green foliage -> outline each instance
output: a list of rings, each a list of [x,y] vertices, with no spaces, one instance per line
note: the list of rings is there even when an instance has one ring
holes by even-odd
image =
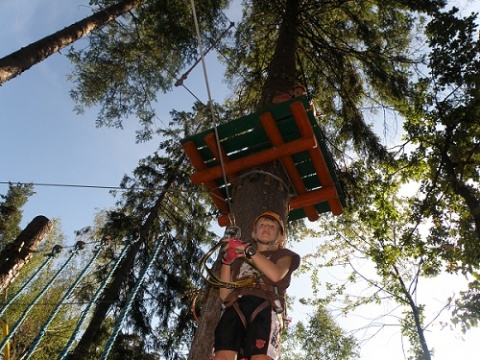
[[[428,79],[420,79],[421,84],[428,82],[431,86],[423,88],[422,99],[431,99],[417,110],[417,115],[407,117],[405,125],[407,139],[417,147],[410,157],[417,168],[421,170],[421,188],[426,196],[414,204],[418,216],[431,217],[434,221],[430,231],[429,241],[442,247],[442,251],[438,254],[449,263],[448,270],[468,273],[478,269],[480,254],[479,242],[480,232],[480,193],[478,189],[480,174],[479,170],[480,162],[479,152],[480,136],[477,120],[480,113],[480,79],[478,75],[480,70],[479,43],[475,15],[459,18],[457,8],[440,14],[431,21],[427,27],[431,52],[429,64],[432,76]]]
[[[305,326],[301,321],[287,328],[286,334],[284,336],[282,359],[289,360],[313,359],[338,360],[356,359],[360,357],[357,352],[358,345],[353,336],[347,336],[344,332],[334,321],[323,305],[318,305],[314,313],[310,318]]]
[[[197,39],[192,20],[192,11],[189,3],[184,1],[167,1],[157,0],[148,2],[116,21],[89,36],[89,47],[69,51],[69,57],[75,66],[72,78],[76,84],[71,93],[72,97],[77,103],[77,112],[83,112],[86,107],[101,106],[96,125],[122,128],[123,119],[133,116],[140,122],[141,126],[137,133],[137,140],[142,141],[150,139],[154,132],[153,127],[156,116],[157,98],[158,93],[168,91],[180,76],[180,71],[197,58]],[[225,7],[226,0],[204,0],[196,2],[196,11],[202,29],[209,29],[204,36],[207,44],[217,37],[225,22],[220,11]],[[99,0],[93,3],[101,8],[112,2]]]
[[[0,203],[0,245],[4,245],[16,239],[21,231],[20,227],[20,223],[22,219],[22,208],[26,203],[29,197],[34,194],[33,188],[33,184],[20,184],[14,185],[9,182],[9,189],[6,195],[0,195],[1,202]]]
[[[292,20],[296,25],[296,79],[288,79],[306,84],[311,98],[321,109],[320,121],[337,162],[342,163],[341,178],[349,199],[347,211],[341,218],[324,220],[323,234],[332,240],[320,246],[318,253],[304,259],[305,270],[312,270],[315,295],[319,295],[323,285],[332,293],[323,300],[327,302],[344,295],[347,284],[323,284],[315,277],[322,269],[314,268],[313,256],[325,259],[325,266],[341,265],[354,268],[346,283],[366,284],[361,296],[345,298],[345,314],[362,305],[379,303],[388,299],[397,303],[404,312],[398,324],[410,342],[412,358],[429,358],[430,352],[424,338],[424,308],[414,300],[419,279],[437,276],[444,270],[474,275],[480,262],[479,157],[479,43],[476,37],[475,16],[458,19],[456,9],[441,13],[445,1],[404,1],[332,2],[309,0],[300,2],[299,17]],[[138,233],[143,243],[119,299],[121,304],[135,280],[136,272],[148,258],[161,220],[170,219],[177,241],[166,243],[162,253],[163,263],[156,264],[157,276],[151,278],[141,293],[143,302],[138,302],[128,325],[133,331],[146,336],[170,359],[193,332],[186,304],[179,301],[180,295],[200,284],[192,266],[202,254],[198,247],[212,240],[206,224],[213,209],[208,199],[188,182],[189,167],[178,144],[181,138],[195,131],[192,124],[202,123],[204,109],[198,107],[195,115],[173,111],[171,128],[158,131],[162,141],[159,151],[140,162],[132,177],[125,177],[122,183],[124,190],[119,207],[109,213],[101,233],[119,240]],[[80,108],[101,105],[97,124],[121,127],[124,119],[134,114],[142,124],[136,138],[143,141],[152,137],[157,95],[171,87],[181,70],[197,57],[196,41],[188,7],[184,2],[152,1],[91,36],[89,48],[72,51],[70,55],[76,67],[73,76],[76,86],[72,93]],[[293,15],[285,12],[284,3],[273,1],[254,1],[243,4],[244,16],[232,38],[227,38],[217,49],[227,60],[227,75],[235,94],[227,103],[235,117],[255,110],[272,70],[270,66],[283,20]],[[395,153],[386,151],[372,123],[368,124],[364,107],[391,109],[404,116],[405,144]],[[226,26],[220,11],[227,2],[199,1],[197,5],[207,47]],[[425,54],[416,54],[411,47],[414,38],[422,27],[425,14],[431,17],[426,34],[431,51],[427,59],[431,75],[412,82],[412,69],[424,65]],[[473,282],[458,304],[458,318],[469,326],[477,323],[477,283]],[[315,318],[308,328],[300,324],[295,330],[300,337],[310,336],[309,330],[328,325],[325,318]],[[358,259],[369,259],[373,274],[361,274],[356,267]],[[398,193],[414,181],[419,183],[419,192],[402,197]],[[149,319],[158,316],[159,325],[155,335]],[[130,341],[139,348],[146,347],[145,343]],[[172,320],[167,319],[174,312],[178,315]]]
[[[460,293],[460,298],[456,300],[452,323],[455,325],[459,324],[463,332],[465,332],[473,327],[478,327],[480,316],[480,286],[479,275],[475,274],[475,279],[468,284],[468,289]]]
[[[408,2],[390,1],[353,3],[349,2],[326,2],[311,0],[300,2],[299,17],[296,21],[298,35],[296,81],[307,85],[309,93],[325,118],[326,129],[330,139],[338,149],[337,157],[343,156],[342,152],[351,147],[362,155],[374,158],[384,158],[388,156],[378,137],[366,123],[361,107],[381,104],[394,106],[401,111],[406,111],[405,100],[412,92],[409,83],[409,69],[416,62],[408,52],[413,35],[411,29],[418,19],[417,11],[433,12],[443,5],[443,1],[422,1],[415,4]],[[269,67],[279,32],[279,25],[286,14],[284,7],[274,2],[253,1],[244,8],[244,18],[237,28],[234,44],[221,50],[227,59],[227,76],[233,85],[237,100],[234,104],[238,110],[248,113],[255,109],[263,86],[270,71]]]
[[[22,288],[24,283],[33,276],[37,275],[35,279],[11,305],[2,318],[9,324],[10,330],[15,326],[32,302],[36,301],[35,306],[29,311],[28,315],[19,327],[12,340],[11,347],[12,354],[16,358],[27,352],[29,347],[38,334],[40,329],[59,302],[78,270],[71,268],[60,275],[44,296],[38,298],[40,292],[58,270],[59,266],[69,254],[64,254],[52,261],[42,272],[38,273],[39,267],[51,256],[53,245],[63,245],[65,239],[59,228],[58,222],[54,221],[53,229],[47,236],[38,251],[24,268],[16,280],[8,289],[0,301],[1,307]],[[46,332],[42,340],[41,345],[30,359],[40,359],[53,358],[59,354],[75,324],[75,320],[79,310],[74,304],[69,304],[62,307]]]
[[[433,235],[427,236],[421,233],[428,224],[424,218],[415,218],[412,205],[418,196],[410,191],[409,197],[399,195],[402,188],[401,176],[396,168],[367,168],[361,170],[368,187],[356,199],[357,210],[348,212],[338,218],[322,221],[324,228],[328,230],[328,240],[318,248],[316,253],[308,256],[304,259],[304,266],[308,266],[322,260],[320,267],[331,268],[341,266],[352,273],[341,284],[317,284],[323,291],[323,297],[329,302],[342,303],[342,314],[352,314],[360,307],[389,303],[401,310],[403,317],[396,311],[391,314],[396,324],[410,343],[410,353],[420,359],[429,359],[430,351],[424,339],[424,333],[427,327],[423,317],[424,305],[416,301],[417,287],[422,278],[434,277],[440,274],[444,266],[437,255],[442,252],[437,242],[432,240]],[[389,316],[376,313],[375,317]],[[445,234],[439,232],[437,240]]]

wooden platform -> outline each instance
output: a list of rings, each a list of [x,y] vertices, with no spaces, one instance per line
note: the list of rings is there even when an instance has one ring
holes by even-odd
[[[275,160],[281,161],[290,180],[289,186],[291,198],[289,220],[295,220],[306,217],[311,221],[318,220],[319,214],[331,211],[335,216],[343,213],[344,197],[333,166],[332,160],[317,122],[311,111],[306,97],[302,96],[266,108],[262,111],[229,122],[216,127],[220,141],[224,170],[227,176],[227,184],[224,183],[222,170],[214,128],[182,140],[182,145],[196,171],[191,177],[193,184],[204,184],[208,190],[214,203],[223,215],[219,219],[219,224],[223,226],[228,225],[228,205],[226,195],[228,186],[231,195],[231,185],[238,173]]]

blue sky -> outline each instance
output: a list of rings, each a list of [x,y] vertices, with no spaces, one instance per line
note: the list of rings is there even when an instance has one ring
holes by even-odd
[[[73,111],[74,104],[68,95],[72,84],[66,80],[70,69],[69,61],[61,54],[56,54],[0,87],[0,181],[82,185],[117,186],[124,174],[130,174],[140,159],[152,153],[157,147],[155,141],[144,144],[135,144],[136,121],[127,122],[124,130],[95,128],[96,109],[77,116]],[[35,0],[2,0],[0,4],[0,58],[89,15],[88,0],[51,0],[47,2]],[[75,230],[91,224],[94,214],[100,210],[113,206],[115,200],[106,189],[37,186],[35,195],[31,197],[24,210],[23,227],[39,214],[52,218],[59,218],[64,232],[68,239],[73,242]],[[465,336],[465,342],[457,331],[441,330],[437,325],[432,333],[427,333],[429,344],[437,349],[435,360],[472,359],[477,347],[479,331],[473,331]],[[377,337],[365,343],[361,353],[361,360],[403,360],[398,328],[386,327]],[[460,279],[452,277],[444,277],[426,285],[420,295],[435,309],[440,307],[445,297],[450,295]],[[187,109],[193,104],[194,98],[184,89],[180,87],[160,98],[164,122],[169,121],[168,113],[172,108]],[[211,91],[214,99],[221,102],[227,90],[221,79],[222,75],[213,55],[206,58]],[[390,310],[390,304],[382,304],[378,309],[338,318],[342,326],[351,329],[361,326],[375,313]],[[201,66],[197,66],[185,83],[203,102],[208,101]],[[290,294],[303,295],[310,286],[307,279],[295,280]],[[316,241],[308,241],[294,249],[302,254],[314,250]],[[298,306],[290,315],[295,320],[304,318],[308,310]],[[324,280],[341,277],[342,273],[328,273],[324,274]],[[7,185],[0,184],[0,194],[6,194]],[[367,331],[356,335],[365,338],[369,336]]]
[[[77,116],[73,111],[74,104],[69,95],[72,83],[66,80],[71,66],[63,54],[56,54],[0,87],[0,132],[2,139],[0,143],[0,181],[111,186],[117,186],[124,174],[129,174],[135,167],[140,159],[152,153],[157,147],[156,141],[139,144],[135,144],[135,131],[137,127],[135,120],[126,121],[124,129],[95,128],[96,109]],[[56,0],[47,2],[19,0],[0,3],[0,56],[4,56],[42,37],[52,33],[91,14],[86,0],[68,1]],[[35,195],[31,197],[24,210],[24,225],[40,214],[52,218],[60,218],[67,237],[72,237],[74,231],[92,223],[93,215],[99,210],[112,206],[115,200],[106,189],[37,186]],[[158,125],[162,127],[161,121],[168,123],[169,117],[168,113],[172,108],[189,109],[195,100],[183,87],[177,87],[170,93],[160,97],[161,116]],[[203,101],[208,101],[201,66],[197,66],[184,84]],[[212,87],[213,98],[225,93],[225,87]],[[209,80],[218,80],[221,73],[210,68]],[[8,186],[0,184],[0,193],[6,193]]]

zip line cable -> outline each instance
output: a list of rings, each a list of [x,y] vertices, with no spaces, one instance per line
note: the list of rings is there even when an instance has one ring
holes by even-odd
[[[61,248],[59,245],[56,245],[50,253],[47,258],[41,265],[37,270],[27,281],[17,292],[8,302],[4,304],[2,308],[0,310],[0,317],[2,316],[9,307],[23,292],[32,282],[38,275],[48,264],[54,257],[54,256],[60,252]]]
[[[101,284],[83,311],[77,323],[77,325],[70,338],[59,357],[58,360],[62,360],[67,358],[68,353],[81,330],[83,325],[90,310],[94,304],[95,304],[105,288],[112,278],[115,271],[118,267],[128,252],[132,244],[139,240],[138,239],[131,239],[123,248],[120,254],[112,267],[109,271],[106,277]]]
[[[4,349],[5,345],[11,340],[14,335],[35,305],[51,286],[60,274],[66,267],[77,253],[81,246],[80,243],[82,242],[78,242],[77,245],[72,253],[62,266],[47,284],[38,295],[34,298],[30,304],[25,310],[21,317],[15,324],[8,335],[4,339],[0,345],[0,351]]]
[[[194,0],[191,0],[191,4],[194,21],[198,42],[198,46],[204,75],[204,79],[206,87],[211,115],[214,127],[214,131],[216,139],[217,149],[219,156],[220,163],[222,171],[222,175],[225,186],[226,195],[228,208],[231,212],[231,200],[227,184],[227,180],[225,171],[224,166],[224,161],[221,149],[217,126],[215,118],[215,112],[214,108],[209,84],[208,77],[205,60],[202,47],[202,40],[198,21],[195,6]]]
[[[210,90],[204,55],[202,51],[202,40],[198,21],[196,13],[195,4],[194,0],[191,0],[191,4],[192,10],[198,42],[198,45],[204,74],[204,78],[208,96],[214,132],[216,140],[217,151],[219,155],[220,164],[224,186],[225,186],[226,200],[228,207],[229,214],[228,215],[230,224],[232,227],[236,227],[234,214],[231,213],[232,207],[232,200],[229,192],[229,188],[225,168],[225,164],[219,136],[213,103]],[[199,264],[198,267],[200,274],[204,280],[212,286],[217,287],[235,288],[244,287],[252,284],[257,280],[256,277],[249,277],[243,280],[232,282],[226,282],[217,277],[212,268],[209,268],[206,263],[211,255],[224,244],[223,237],[217,244],[204,255]],[[202,267],[206,270],[208,276],[204,275]],[[251,262],[250,262],[255,269],[257,267]],[[233,23],[229,25],[232,27]]]
[[[42,326],[39,332],[33,341],[29,348],[28,352],[21,357],[20,360],[28,360],[33,354],[36,350],[45,335],[48,328],[58,313],[60,309],[64,304],[65,300],[71,295],[92,265],[96,260],[99,256],[104,247],[105,242],[103,238],[94,255],[78,276],[74,282],[69,288],[57,304],[57,305],[50,315],[46,322]]]
[[[163,245],[161,241],[157,241],[154,251],[151,257],[145,267],[143,268],[135,285],[128,297],[125,305],[120,314],[113,332],[109,340],[108,341],[101,358],[101,360],[107,360],[110,352],[118,335],[128,313],[137,295],[139,290],[143,283],[146,277],[147,272],[149,271],[158,255]],[[169,236],[173,241],[173,237],[167,233],[168,229],[167,221],[164,221],[162,225],[161,233],[164,233],[164,236]]]

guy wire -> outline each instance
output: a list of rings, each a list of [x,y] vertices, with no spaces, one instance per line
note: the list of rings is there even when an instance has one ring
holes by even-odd
[[[222,175],[225,186],[226,195],[229,212],[231,211],[231,200],[227,183],[227,179],[224,167],[224,161],[222,153],[215,117],[215,112],[211,95],[207,72],[202,45],[202,40],[198,21],[196,13],[195,4],[194,0],[191,0],[191,4],[192,10],[195,26],[198,42],[198,46],[203,69],[204,77],[208,98],[211,115],[213,122],[214,127],[214,131],[216,139],[217,150],[219,154],[219,158],[222,171]]]

